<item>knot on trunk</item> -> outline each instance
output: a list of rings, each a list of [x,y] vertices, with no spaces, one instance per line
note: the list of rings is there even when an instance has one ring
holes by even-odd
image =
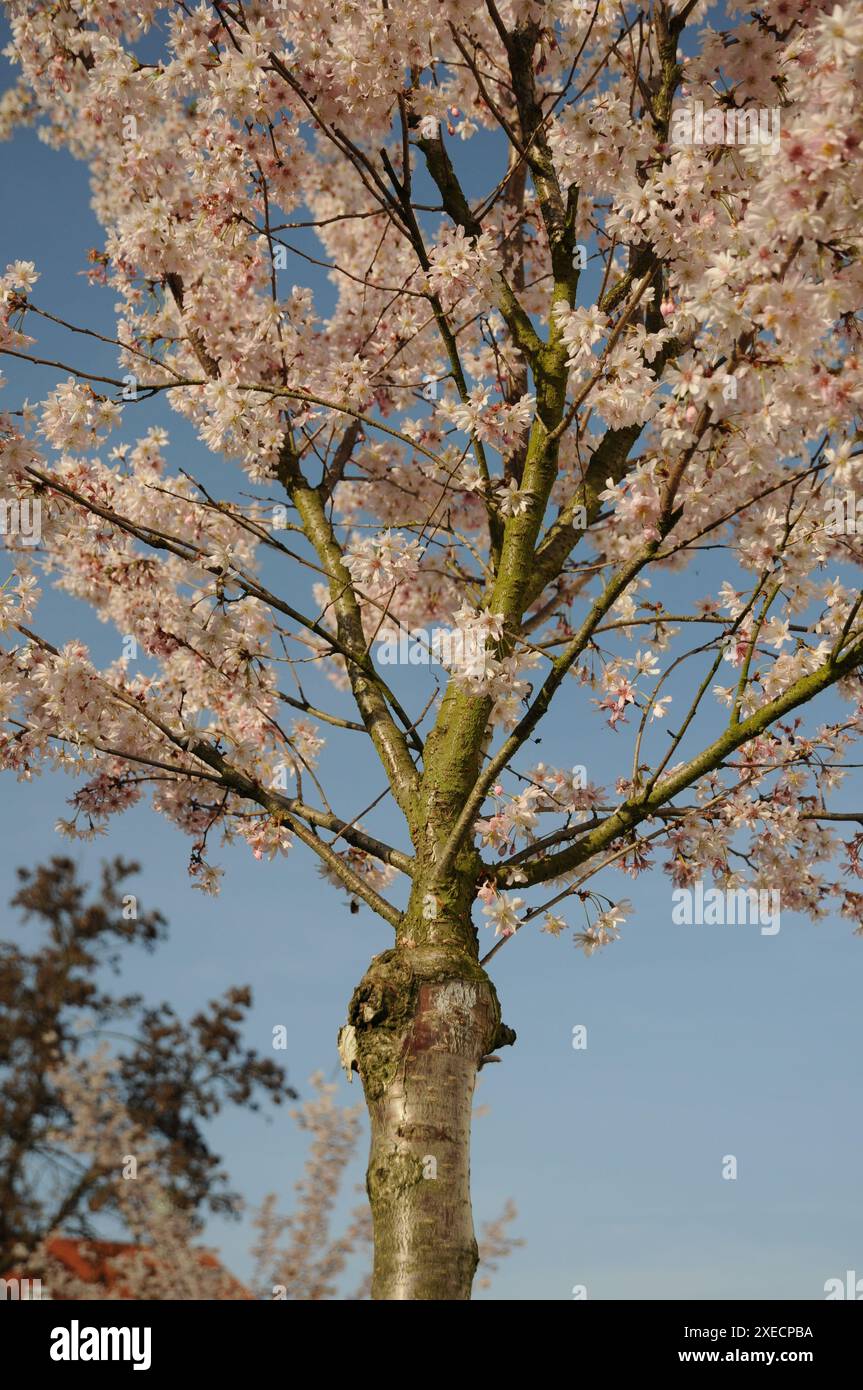
[[[464,952],[434,945],[408,950],[388,950],[375,958],[353,995],[348,1012],[351,1045],[348,1066],[359,1071],[370,1101],[384,1093],[400,1068],[430,1052],[464,1059],[477,1068],[482,1058],[496,1048],[514,1042],[516,1033],[501,1023],[500,1008],[494,986],[480,965]]]

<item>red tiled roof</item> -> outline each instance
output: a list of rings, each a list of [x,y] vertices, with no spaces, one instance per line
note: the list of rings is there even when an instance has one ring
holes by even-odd
[[[147,1251],[147,1247],[141,1247],[131,1243],[90,1240],[57,1236],[49,1239],[45,1247],[48,1254],[84,1283],[96,1285],[113,1292],[121,1299],[133,1299],[133,1294],[120,1282],[123,1261],[126,1256]],[[201,1267],[222,1271],[227,1279],[231,1300],[254,1300],[254,1295],[229,1273],[223,1270],[218,1259],[208,1251],[195,1252]],[[10,1271],[4,1276],[7,1281],[29,1278],[25,1272]],[[58,1301],[76,1301],[60,1294]],[[155,1268],[157,1261],[153,1256],[150,1262]]]

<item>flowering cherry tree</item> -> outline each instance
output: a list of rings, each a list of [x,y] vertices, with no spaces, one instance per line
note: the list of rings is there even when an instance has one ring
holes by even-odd
[[[856,529],[836,526],[835,499],[853,491],[859,475],[863,10],[806,0],[646,3],[564,0],[187,3],[7,0],[19,77],[0,107],[4,131],[24,121],[87,164],[105,238],[88,271],[117,301],[115,373],[88,370],[88,323],[62,323],[38,294],[38,266],[21,259],[4,272],[1,352],[43,366],[40,326],[70,331],[54,387],[39,404],[12,402],[2,421],[2,495],[21,510],[40,504],[41,544],[6,526],[15,569],[0,592],[2,764],[23,778],[42,765],[82,774],[66,834],[87,836],[144,795],[192,839],[191,871],[202,890],[217,891],[216,840],[244,840],[259,859],[310,851],[328,878],[391,925],[394,946],[373,960],[351,999],[339,1049],[362,1080],[372,1125],[369,1169],[377,1299],[468,1299],[477,1258],[468,1191],[471,1099],[477,1071],[494,1049],[513,1041],[485,965],[529,921],[560,935],[569,899],[580,899],[576,939],[588,954],[617,935],[627,907],[601,893],[603,869],[661,864],[678,888],[710,876],[724,888],[778,886],[787,909],[861,919],[860,834],[834,798],[862,721],[863,597],[855,588]],[[59,648],[39,633],[38,582],[44,572],[151,657],[146,674],[125,656],[100,670],[73,631]],[[597,720],[615,729],[620,766],[606,783],[535,761],[527,747],[557,697],[583,746]],[[395,845],[374,834],[381,797],[358,808],[351,786],[323,787],[315,767],[324,740],[351,740],[379,766],[405,832]],[[144,419],[152,399],[165,396],[223,465],[204,481],[172,458],[167,432]],[[454,639],[410,681],[384,663],[382,643],[445,629]],[[331,696],[306,696],[316,671],[331,674]],[[498,941],[483,957],[474,903]]]

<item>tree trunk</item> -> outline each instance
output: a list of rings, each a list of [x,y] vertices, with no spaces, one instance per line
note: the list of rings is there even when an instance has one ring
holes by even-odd
[[[472,1101],[479,1062],[495,1047],[514,1040],[514,1033],[502,1026],[495,989],[472,953],[449,946],[425,945],[388,951],[375,958],[352,999],[349,1013],[351,1050],[362,1079],[371,1123],[371,1146],[366,1183],[373,1216],[375,1252],[372,1297],[379,1300],[469,1300],[478,1255],[471,1214],[469,1175]]]

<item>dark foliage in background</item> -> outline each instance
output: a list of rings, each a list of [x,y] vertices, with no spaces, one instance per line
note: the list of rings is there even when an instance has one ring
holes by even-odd
[[[66,1233],[92,1237],[94,1213],[112,1211],[111,1185],[117,1178],[64,1148],[61,1134],[69,1118],[51,1080],[51,1070],[78,1051],[107,1038],[121,1060],[115,1072],[128,1113],[158,1149],[161,1174],[172,1201],[191,1215],[206,1210],[231,1215],[238,1205],[217,1155],[211,1149],[201,1127],[228,1103],[256,1111],[264,1098],[277,1104],[297,1094],[287,1083],[283,1067],[243,1046],[241,1028],[253,998],[249,986],[232,987],[185,1023],[168,1003],[147,1007],[139,994],[120,994],[103,983],[119,971],[124,949],[140,945],[151,952],[167,932],[165,920],[158,911],[143,912],[123,885],[140,867],[119,857],[103,865],[99,893],[92,898],[70,858],[56,857],[34,869],[18,869],[20,886],[11,903],[40,936],[28,949],[0,940],[0,1272],[13,1264],[16,1244],[28,1244],[61,1225]]]

